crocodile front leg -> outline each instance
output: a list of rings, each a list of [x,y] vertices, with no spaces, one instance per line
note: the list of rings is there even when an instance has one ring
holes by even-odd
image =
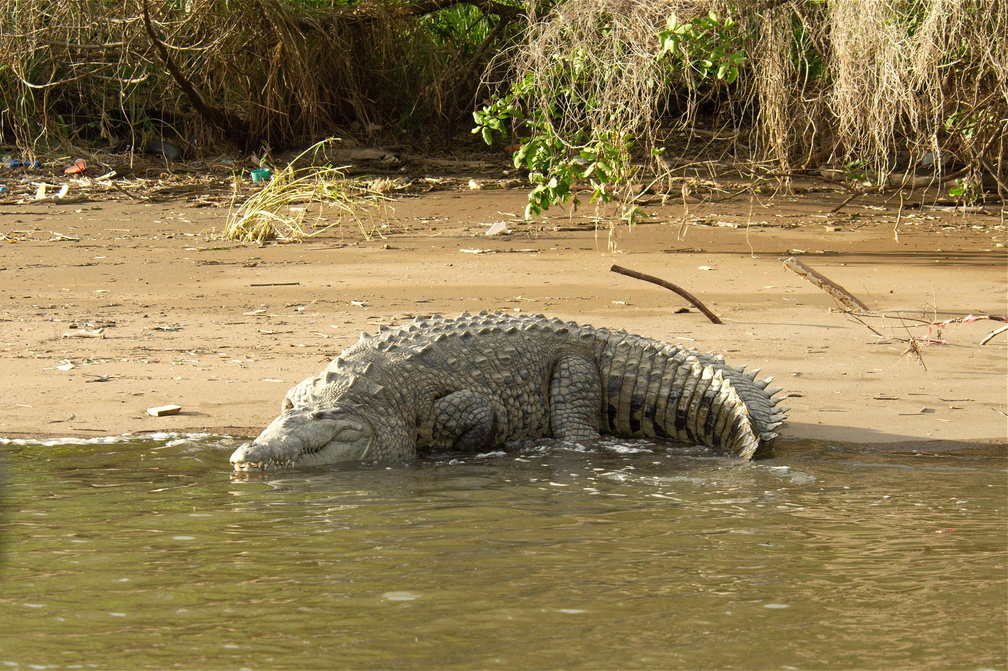
[[[447,395],[436,400],[434,406],[433,439],[434,445],[449,446],[458,451],[474,452],[493,447],[497,426],[496,415],[490,402],[486,397],[470,390],[461,390]]]
[[[602,401],[601,376],[594,361],[582,356],[571,355],[561,359],[554,368],[550,381],[550,391],[549,400],[551,429],[553,437],[569,441],[590,440],[599,439],[600,417]]]

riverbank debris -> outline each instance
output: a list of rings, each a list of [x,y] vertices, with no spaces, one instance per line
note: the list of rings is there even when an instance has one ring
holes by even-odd
[[[178,414],[181,411],[182,407],[178,405],[170,405],[157,406],[146,409],[146,414],[156,417],[160,417]]]

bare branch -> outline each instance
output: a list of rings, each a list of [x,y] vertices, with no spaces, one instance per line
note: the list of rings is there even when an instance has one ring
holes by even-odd
[[[869,311],[868,307],[844,288],[806,265],[793,256],[781,260],[787,268],[824,290],[842,305],[851,310]]]
[[[1001,333],[1008,331],[1008,324],[996,329],[987,335],[980,343],[980,345],[985,345],[995,337]]]
[[[142,5],[144,26],[162,61],[186,97],[201,116],[223,133],[225,137],[242,148],[248,148],[252,142],[245,124],[232,115],[211,105],[203,94],[188,80],[175,63],[166,47],[157,36],[150,19],[148,4],[148,0],[143,0]]]
[[[659,278],[622,267],[617,265],[612,265],[610,271],[656,284],[672,291],[685,299],[704,314],[713,324],[722,324],[724,323],[698,299],[686,290],[670,282]]]

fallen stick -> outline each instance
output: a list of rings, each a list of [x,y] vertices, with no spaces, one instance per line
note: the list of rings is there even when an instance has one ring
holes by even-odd
[[[110,186],[115,189],[121,192],[131,199],[143,202],[144,201],[150,201],[150,197],[141,195],[141,196],[134,195],[118,184],[114,181],[110,181]]]
[[[698,299],[687,291],[676,285],[656,277],[625,268],[614,264],[609,270],[626,276],[656,284],[672,291],[688,301],[692,305],[705,315],[713,324],[722,324],[724,323]]]
[[[1008,323],[1006,325],[994,330],[985,337],[980,343],[980,345],[984,345],[998,335],[1003,332],[1008,331]]]
[[[795,257],[789,257],[781,260],[785,266],[800,276],[819,287],[828,293],[841,304],[849,310],[859,310],[868,312],[869,308],[844,288],[807,266]]]
[[[951,318],[940,322],[936,321],[927,322],[928,332],[925,340],[931,340],[932,329],[937,330],[938,338],[941,339],[943,330],[952,324],[963,324],[972,323],[983,320],[988,320],[1008,323],[1008,318],[996,315],[974,315],[970,314],[964,317]],[[980,344],[984,344],[997,335],[1006,329],[1002,328],[996,330],[990,334]]]
[[[854,192],[849,195],[844,201],[830,211],[830,214],[835,214],[837,213],[853,200],[859,196],[865,195],[864,192]]]

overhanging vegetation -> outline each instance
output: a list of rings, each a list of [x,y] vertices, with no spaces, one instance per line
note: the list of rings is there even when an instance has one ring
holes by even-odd
[[[953,196],[969,202],[1008,192],[1006,121],[1008,117],[1008,15],[983,0],[568,0],[544,4],[507,0],[336,1],[313,0],[150,1],[148,24],[142,2],[0,0],[0,142],[30,152],[60,145],[121,148],[167,139],[190,153],[302,146],[335,134],[367,141],[453,147],[464,141],[474,107],[477,127],[488,140],[518,145],[514,162],[528,171],[533,187],[530,215],[587,188],[595,200],[622,202],[629,217],[643,186],[667,192],[695,153],[707,152],[749,174],[784,180],[799,171],[814,171],[858,188],[881,189],[946,184]]]

